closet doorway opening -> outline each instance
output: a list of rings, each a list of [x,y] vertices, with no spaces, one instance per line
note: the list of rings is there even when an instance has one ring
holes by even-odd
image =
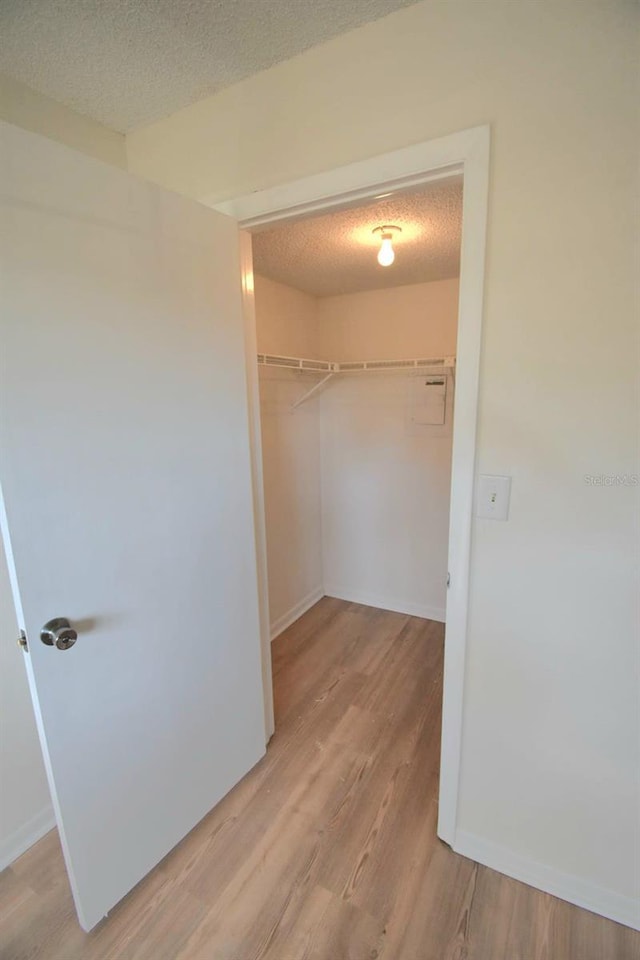
[[[270,621],[267,599],[266,539],[260,420],[259,366],[272,372],[275,365],[266,358],[285,354],[262,354],[258,364],[251,235],[313,216],[349,210],[398,195],[417,194],[436,182],[463,178],[462,223],[457,335],[455,361],[445,373],[446,362],[436,372],[416,368],[416,375],[443,375],[447,382],[430,384],[430,388],[444,390],[445,430],[447,396],[454,408],[448,551],[449,588],[446,595],[446,630],[438,824],[437,835],[455,848],[455,836],[463,714],[471,528],[475,470],[477,404],[482,318],[490,138],[489,127],[477,127],[287,184],[213,205],[238,219],[242,228],[243,277],[246,309],[247,363],[250,398],[249,410],[253,437],[257,551],[262,595],[262,627],[267,729],[274,730],[269,700],[271,694]],[[298,405],[301,409],[314,398],[326,407],[357,386],[357,376],[383,379],[380,373],[335,368],[311,382],[312,395]],[[340,365],[340,358],[305,357],[293,355],[293,362],[308,359]],[[409,415],[411,425],[437,428],[438,424],[417,422],[421,418]],[[402,360],[451,360],[450,354],[434,358],[401,357]],[[415,397],[407,401],[405,392],[405,411],[416,407]],[[320,494],[322,499],[322,460],[319,456]],[[298,381],[308,374],[298,371]],[[274,623],[274,632],[283,624]]]
[[[258,230],[253,236],[254,285],[265,511],[270,634],[272,641],[324,596],[444,623],[446,619],[446,592],[463,186],[460,174],[368,203]],[[380,225],[397,225],[394,262],[384,267],[378,263]]]

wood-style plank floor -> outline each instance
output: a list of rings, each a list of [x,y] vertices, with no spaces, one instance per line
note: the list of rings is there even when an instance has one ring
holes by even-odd
[[[52,832],[0,876],[0,939],[2,960],[404,960],[639,960],[640,934],[534,890],[457,855],[436,839],[436,825],[443,644],[443,627],[437,623],[325,598],[276,640],[273,647],[277,730],[264,759],[90,935],[77,926],[56,833]]]

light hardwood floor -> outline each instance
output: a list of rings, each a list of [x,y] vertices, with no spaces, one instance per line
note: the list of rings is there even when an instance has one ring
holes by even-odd
[[[412,960],[639,960],[640,935],[509,879],[457,855],[435,838],[442,675],[443,631],[441,624],[324,598],[273,644],[277,730],[264,759],[90,935],[77,926],[55,830],[0,876],[0,939],[2,960]]]

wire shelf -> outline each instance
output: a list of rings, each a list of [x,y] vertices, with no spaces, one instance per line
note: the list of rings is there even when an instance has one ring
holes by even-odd
[[[415,358],[395,360],[349,361],[340,362],[308,359],[267,354],[257,354],[258,365],[310,372],[323,373],[322,379],[293,403],[292,409],[296,409],[314,395],[333,377],[340,374],[402,370],[427,370],[454,373],[456,360],[454,356],[433,358]]]
[[[455,368],[455,357],[421,358],[400,359],[396,360],[336,361],[330,361],[265,354],[257,354],[257,361],[259,365],[320,372],[343,373],[349,373],[365,371],[386,370],[415,369],[426,367],[433,367],[443,370]]]

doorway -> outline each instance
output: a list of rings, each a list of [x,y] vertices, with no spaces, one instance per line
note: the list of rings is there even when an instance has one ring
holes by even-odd
[[[217,208],[236,217],[245,230],[292,220],[317,212],[353,206],[367,200],[409,189],[458,174],[464,178],[456,372],[456,401],[453,436],[450,519],[448,545],[448,582],[438,828],[438,836],[454,847],[455,839],[462,726],[472,508],[474,491],[478,381],[479,377],[490,138],[489,127],[478,127],[278,187],[217,204]],[[267,729],[273,730],[270,635],[267,590],[266,548],[259,404],[254,286],[250,235],[243,235],[242,246],[248,382],[253,453],[254,495],[261,601],[261,624]]]

